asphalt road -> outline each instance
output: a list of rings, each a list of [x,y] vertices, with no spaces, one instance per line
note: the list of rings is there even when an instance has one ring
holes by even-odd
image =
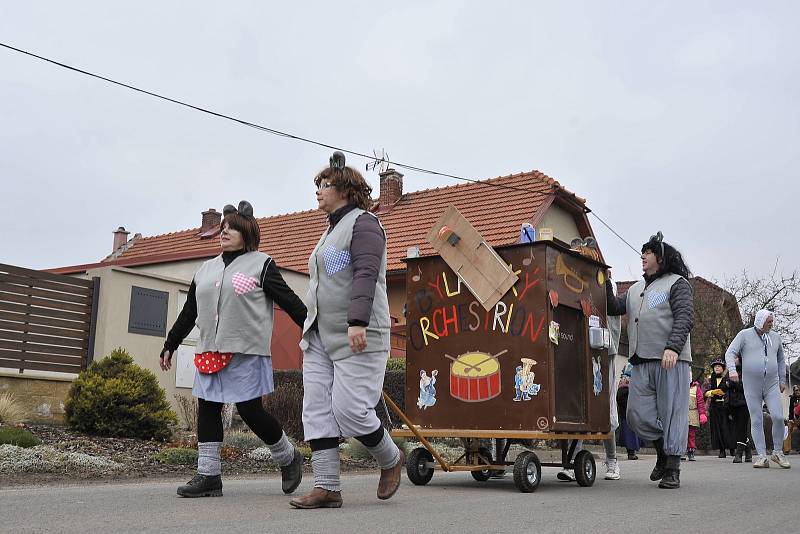
[[[86,533],[114,532],[212,533],[301,532],[305,533],[478,532],[573,533],[636,532],[707,532],[711,523],[728,533],[735,532],[757,533],[796,532],[800,514],[800,457],[792,454],[793,469],[783,471],[776,466],[763,470],[713,457],[699,457],[697,462],[683,464],[681,490],[662,490],[647,479],[655,457],[642,456],[639,461],[621,461],[622,480],[602,481],[602,467],[598,461],[598,479],[593,487],[582,488],[573,483],[557,481],[555,468],[545,468],[538,491],[526,495],[517,491],[511,476],[482,483],[474,481],[468,473],[437,473],[427,486],[414,486],[404,477],[400,490],[390,501],[376,500],[377,474],[343,476],[343,509],[297,510],[290,508],[287,497],[280,492],[278,478],[225,480],[223,498],[181,499],[174,494],[178,481],[167,481],[12,487],[0,490],[0,532],[19,533],[42,532]],[[298,491],[307,492],[312,485],[309,473]]]

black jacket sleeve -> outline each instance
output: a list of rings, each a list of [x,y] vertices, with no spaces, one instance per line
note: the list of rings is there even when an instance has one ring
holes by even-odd
[[[194,279],[190,286],[184,306],[173,326],[167,336],[163,347],[173,353],[194,328],[197,315],[196,288]]]
[[[687,280],[682,278],[672,285],[669,299],[673,317],[673,327],[665,348],[672,350],[680,354],[694,325],[694,305],[692,288]]]
[[[302,328],[306,319],[307,313],[307,308],[303,302],[286,283],[273,260],[269,258],[263,267],[261,278],[261,283],[264,293],[282,308],[291,318],[294,322]]]
[[[353,282],[348,315],[348,325],[353,326],[367,326],[370,322],[376,285],[381,263],[386,246],[386,241],[384,233],[377,219],[372,214],[364,213],[357,218],[353,230],[350,250],[353,268]]]
[[[616,316],[625,315],[627,306],[627,293],[620,296],[615,295],[613,289],[611,280],[606,280],[605,284],[607,300],[607,315]]]

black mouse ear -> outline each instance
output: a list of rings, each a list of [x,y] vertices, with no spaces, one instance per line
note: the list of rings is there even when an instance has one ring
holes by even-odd
[[[237,211],[237,209],[232,205],[228,204],[224,206],[223,211],[223,216],[226,216],[230,214],[238,212]]]
[[[330,168],[341,170],[343,170],[345,166],[345,155],[339,151],[335,151],[331,157],[330,156],[329,162]]]
[[[238,207],[238,212],[243,216],[251,218],[253,217],[253,208],[251,204],[245,200],[241,200]]]

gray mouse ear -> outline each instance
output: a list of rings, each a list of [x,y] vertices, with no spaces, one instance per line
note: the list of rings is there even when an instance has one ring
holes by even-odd
[[[225,216],[237,212],[237,209],[232,205],[228,204],[226,205],[225,205],[222,212],[224,217]]]
[[[335,151],[331,157],[330,156],[329,162],[330,168],[341,170],[343,170],[345,166],[345,155],[339,151]]]
[[[238,211],[241,215],[246,217],[253,218],[253,207],[247,200],[243,200],[239,202]]]

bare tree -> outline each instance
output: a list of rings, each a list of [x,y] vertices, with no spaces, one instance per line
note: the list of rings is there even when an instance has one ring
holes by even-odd
[[[745,327],[753,326],[756,312],[761,309],[768,309],[774,313],[774,323],[773,330],[781,335],[785,351],[790,359],[798,355],[800,348],[800,272],[795,270],[789,274],[778,273],[777,264],[770,275],[763,277],[756,277],[743,270],[741,274],[735,277],[727,279],[723,285],[735,298],[739,306]]]

